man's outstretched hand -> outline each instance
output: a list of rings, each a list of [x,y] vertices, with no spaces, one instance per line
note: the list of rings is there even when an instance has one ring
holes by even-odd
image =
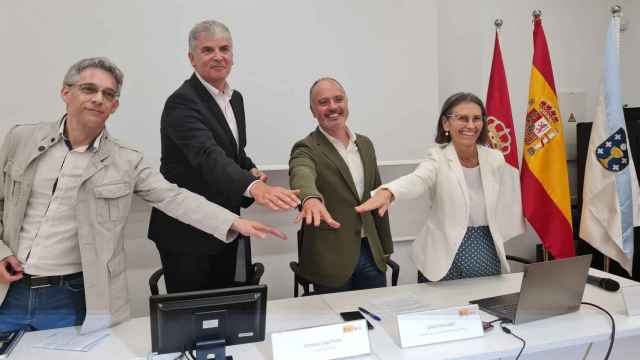
[[[240,233],[245,236],[252,237],[257,237],[263,239],[270,235],[277,237],[283,240],[287,239],[286,235],[277,229],[259,222],[241,218],[237,218],[231,225],[231,229],[236,231]]]
[[[291,190],[278,186],[270,186],[261,181],[257,181],[251,188],[250,193],[258,204],[275,211],[282,210],[288,210],[296,207],[301,203],[297,195],[300,190]]]
[[[313,224],[314,226],[318,227],[321,221],[323,221],[331,227],[335,229],[339,228],[341,224],[334,220],[320,199],[316,198],[310,198],[305,201],[302,210],[296,218],[295,221],[297,223],[301,222],[304,218],[306,224],[309,225]]]

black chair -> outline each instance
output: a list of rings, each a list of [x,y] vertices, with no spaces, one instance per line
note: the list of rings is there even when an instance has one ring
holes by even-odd
[[[250,239],[249,237],[241,236],[237,241],[242,242],[239,246],[243,246],[246,269],[246,281],[242,282],[236,282],[233,286],[258,285],[264,273],[264,265],[261,263],[251,263],[251,250]],[[151,275],[149,279],[149,287],[152,295],[159,295],[158,281],[163,275],[163,270],[161,267]]]
[[[300,273],[300,264],[296,261],[291,261],[289,265],[294,274],[294,297],[299,297],[299,287],[303,288],[302,296],[314,295],[314,293],[311,289],[312,282],[308,279],[304,278]],[[386,259],[386,263],[392,270],[392,274],[391,278],[392,286],[397,286],[398,282],[400,267],[396,262],[387,257]],[[297,232],[298,260],[300,259],[303,239],[303,230],[302,228]]]
[[[532,262],[531,260],[521,257],[513,255],[506,255],[506,259],[509,261],[513,261],[518,262],[524,264],[531,264]]]

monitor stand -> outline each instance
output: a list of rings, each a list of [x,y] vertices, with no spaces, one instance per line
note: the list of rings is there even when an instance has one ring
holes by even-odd
[[[196,360],[207,360],[209,355],[214,355],[216,360],[233,360],[232,356],[226,356],[226,341],[223,339],[218,339],[216,340],[204,341],[196,342],[195,351],[196,349]]]

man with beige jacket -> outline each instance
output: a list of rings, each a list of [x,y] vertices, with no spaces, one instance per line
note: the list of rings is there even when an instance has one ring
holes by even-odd
[[[19,329],[38,330],[83,324],[83,332],[99,329],[127,320],[129,313],[123,232],[134,194],[170,215],[225,241],[232,241],[238,233],[264,238],[268,233],[286,239],[284,234],[268,226],[244,219],[205,199],[166,181],[158,171],[143,162],[143,153],[112,138],[105,128],[106,119],[118,108],[123,73],[107,58],[90,58],[78,61],[69,70],[64,78],[61,94],[67,113],[57,122],[14,126],[6,136],[0,152],[0,217],[0,332]]]

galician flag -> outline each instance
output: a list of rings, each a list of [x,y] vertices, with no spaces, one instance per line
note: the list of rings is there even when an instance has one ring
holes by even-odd
[[[585,170],[582,213],[580,228],[580,237],[604,254],[617,262],[631,274],[634,248],[633,227],[640,225],[640,206],[638,181],[628,143],[628,137],[624,119],[621,92],[619,45],[620,16],[613,15],[608,29],[605,53],[603,78],[590,137]]]
[[[570,257],[575,255],[573,238],[569,183],[562,123],[548,48],[540,17],[535,15],[533,33],[534,49],[527,114],[525,126],[523,160],[521,171],[522,204],[525,217],[538,235],[547,250],[556,258]]]
[[[496,29],[493,58],[486,101],[486,107],[488,116],[487,121],[489,136],[489,145],[493,148],[501,151],[507,162],[516,169],[519,169],[518,160],[518,155],[509,94],[507,81],[500,47],[498,30]]]

